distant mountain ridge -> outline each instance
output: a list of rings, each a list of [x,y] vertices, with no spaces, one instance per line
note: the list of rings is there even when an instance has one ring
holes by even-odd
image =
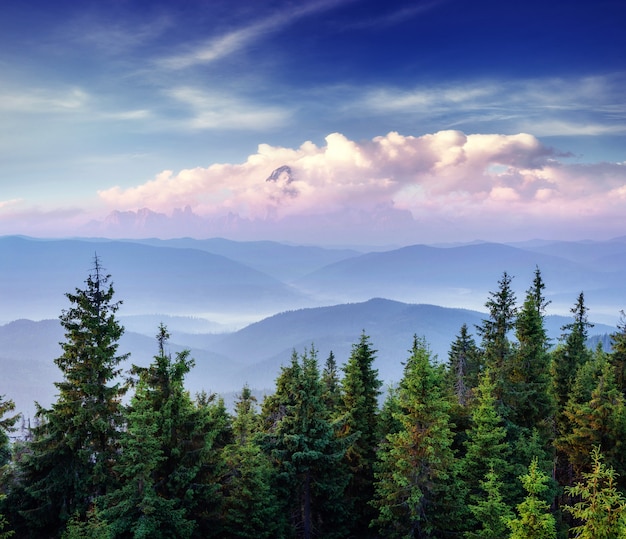
[[[365,331],[377,352],[375,367],[386,384],[399,380],[414,335],[424,337],[441,362],[446,360],[449,347],[464,323],[475,336],[475,328],[487,314],[464,309],[455,309],[429,305],[409,304],[377,298],[365,302],[286,311],[249,325],[235,332],[222,334],[187,334],[173,330],[169,348],[172,354],[187,348],[197,364],[187,377],[187,387],[193,394],[202,390],[224,393],[239,392],[245,383],[256,390],[272,390],[281,365],[288,364],[293,350],[301,352],[314,346],[321,366],[332,350],[339,364],[346,361],[354,345]],[[55,398],[54,382],[59,380],[60,374],[53,360],[61,354],[59,342],[63,340],[63,332],[58,320],[31,321],[19,320],[0,327],[0,393],[15,401],[19,410],[30,416],[34,413],[34,400],[47,407]],[[156,326],[146,335],[127,330],[120,342],[119,353],[131,353],[130,360],[123,366],[126,371],[131,364],[148,365],[157,351]],[[559,338],[561,327],[571,319],[549,315],[546,319],[546,327],[554,343]],[[602,335],[616,331],[613,326],[597,325],[590,333]]]

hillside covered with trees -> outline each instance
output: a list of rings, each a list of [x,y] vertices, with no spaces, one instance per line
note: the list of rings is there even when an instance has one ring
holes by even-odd
[[[511,288],[511,276],[505,272],[485,302],[488,315],[477,328],[476,340],[467,325],[462,325],[445,362],[435,362],[427,341],[418,335],[406,344],[402,378],[396,386],[384,389],[376,367],[376,345],[364,331],[344,362],[332,354],[320,359],[315,346],[293,351],[290,362],[280,370],[273,393],[258,403],[248,387],[243,387],[232,412],[217,395],[202,393],[192,396],[185,388],[185,378],[195,364],[188,351],[168,353],[169,330],[162,324],[156,329],[153,363],[123,373],[120,366],[127,358],[117,348],[124,329],[116,316],[120,304],[97,256],[84,287],[66,295],[70,305],[59,316],[65,333],[61,355],[54,360],[63,377],[56,385],[58,399],[49,407],[39,406],[34,424],[23,426],[17,442],[9,437],[20,426],[9,394],[0,398],[0,537],[49,538],[350,538],[621,538],[626,537],[626,319],[611,337],[611,351],[586,346],[590,326],[583,292],[573,300],[572,316],[557,347],[550,346],[545,327],[545,285],[539,268],[520,302]]]

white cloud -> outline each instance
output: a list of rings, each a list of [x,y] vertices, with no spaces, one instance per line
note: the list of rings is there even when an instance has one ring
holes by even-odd
[[[380,208],[410,211],[415,219],[463,219],[477,226],[486,219],[520,219],[541,216],[541,220],[570,219],[584,211],[599,218],[626,210],[624,196],[609,196],[622,193],[626,185],[626,166],[606,164],[589,166],[561,164],[552,152],[531,135],[467,135],[458,131],[445,131],[419,137],[404,136],[394,132],[363,142],[353,141],[338,133],[328,135],[324,147],[306,141],[298,149],[260,145],[258,151],[240,164],[215,164],[205,168],[163,172],[147,183],[128,189],[118,187],[98,192],[101,198],[111,209],[132,210],[147,207],[153,210],[171,214],[175,208],[190,207],[197,216],[213,217],[232,213],[244,218],[278,221],[286,219],[355,212],[375,213]],[[284,165],[291,167],[292,181],[288,183],[266,181],[272,171]]]
[[[264,107],[256,103],[250,102],[238,97],[210,91],[206,91],[190,87],[178,87],[166,92],[169,96],[191,109],[192,114],[190,118],[181,122],[184,127],[195,129],[264,129],[273,128],[284,124],[289,116],[289,111],[276,107]]]

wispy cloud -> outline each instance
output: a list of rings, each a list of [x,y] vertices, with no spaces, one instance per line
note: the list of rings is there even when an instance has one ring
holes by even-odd
[[[263,106],[262,104],[248,101],[240,97],[232,96],[217,92],[189,87],[177,87],[167,92],[170,97],[189,108],[191,116],[179,122],[182,127],[194,129],[247,129],[258,130],[272,128],[282,125],[287,121],[289,114],[287,110],[276,107]]]
[[[528,131],[540,136],[601,135],[626,133],[626,98],[621,90],[623,74],[563,79],[556,78],[509,80],[468,80],[451,83],[403,88],[386,86],[366,89],[351,103],[345,106],[354,114],[365,110],[375,114],[396,114],[404,117],[413,115],[421,119],[445,117],[449,127],[471,123],[475,125],[500,123],[506,131]]]
[[[189,47],[186,51],[167,57],[159,59],[156,63],[161,67],[174,70],[188,68],[196,65],[211,63],[225,58],[249,46],[269,33],[275,33],[286,27],[307,16],[322,12],[350,2],[355,0],[319,0],[314,2],[295,4],[291,7],[276,12],[269,16],[231,30]]]

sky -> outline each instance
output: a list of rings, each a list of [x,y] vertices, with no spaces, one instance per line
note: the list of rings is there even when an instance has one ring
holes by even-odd
[[[264,239],[333,245],[370,245],[544,239],[608,239],[626,235],[626,6],[622,0],[529,0],[512,3],[489,0],[267,0],[141,0],[56,1],[8,0],[0,4],[0,235],[139,237],[225,237],[238,240]]]

